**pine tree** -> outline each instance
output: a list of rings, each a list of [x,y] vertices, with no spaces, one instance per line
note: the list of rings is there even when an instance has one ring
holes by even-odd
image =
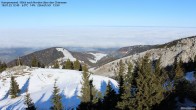
[[[65,64],[65,68],[63,69],[73,69],[74,67],[73,66],[73,62],[69,61],[71,60],[69,59],[68,58]]]
[[[63,110],[63,105],[61,101],[61,97],[62,98],[59,94],[59,90],[60,91],[56,84],[56,79],[54,85],[53,89],[54,87],[53,92],[52,99],[53,107],[52,105],[51,110]]]
[[[164,94],[163,96],[164,90],[160,81],[159,82],[159,78],[156,77],[155,73],[153,73],[152,69],[152,65],[148,58],[148,55],[145,55],[144,57],[138,65],[139,65],[139,67],[138,76],[136,80],[137,86],[137,91],[135,95],[135,101],[133,105],[138,105],[134,107],[136,108],[134,109],[144,109],[148,110],[152,108],[153,105],[158,104],[164,99]]]
[[[19,87],[19,86],[16,81],[14,76],[11,76],[10,88],[10,92],[11,98],[16,98],[17,97],[19,92],[20,92]]]
[[[74,60],[73,66],[74,64],[74,70],[80,70],[80,66],[81,67],[79,60],[78,62],[78,58],[75,62]]]
[[[97,102],[98,103],[100,96],[100,92],[99,92],[94,88],[93,84],[93,80],[88,79],[90,78],[90,73],[89,75],[88,70],[86,64],[83,68],[82,80],[81,85],[82,83],[81,93],[82,95],[80,97],[81,102],[77,109],[80,110],[90,110],[96,107]]]
[[[80,66],[79,71],[83,71],[82,65],[80,63]]]
[[[131,63],[128,63],[128,71],[126,75],[125,76],[125,81],[123,86],[125,91],[124,92],[121,97],[122,100],[118,102],[117,107],[120,109],[125,110],[132,109],[132,102],[133,104],[131,97],[132,99],[131,88],[133,77],[133,71],[132,73],[133,67]]]
[[[137,88],[137,81],[136,80],[138,76],[139,67],[140,65],[139,66],[140,62],[141,61],[135,61],[135,65],[133,69],[133,73],[132,77],[133,76],[131,85],[132,83],[131,87],[132,85],[132,88]],[[139,60],[140,60],[140,59],[139,58]]]
[[[184,73],[183,69],[181,68],[183,68],[182,65],[183,64],[181,58],[180,60],[177,64],[175,70],[175,78],[178,79],[183,77]]]
[[[45,68],[45,66],[42,62],[41,67],[41,68]]]
[[[124,77],[122,76],[120,76],[119,83],[119,94],[118,95],[119,101],[122,101],[122,96],[125,92],[124,83]]]
[[[105,95],[103,99],[103,110],[115,110],[116,108],[117,103],[118,99],[117,95],[113,88],[112,89],[111,84],[109,81],[107,86]]]
[[[53,67],[58,69],[59,67],[59,62],[57,61],[55,61],[54,65],[55,66]]]
[[[38,67],[38,62],[36,58],[37,57],[33,57],[31,62],[31,66],[34,67]]]
[[[25,98],[25,102],[24,103],[26,106],[26,110],[36,110],[34,103],[33,103],[29,93],[28,94],[28,89],[26,92]]]
[[[120,77],[123,76],[124,76],[125,66],[125,65],[122,60],[120,60],[119,65],[119,71],[117,75],[117,80],[120,81]]]
[[[40,67],[41,67],[41,62],[39,60],[37,66]]]
[[[0,60],[0,72],[1,72],[5,70],[6,70],[7,66],[5,62],[1,62]]]
[[[122,99],[121,98],[124,93],[125,90],[124,85],[124,80],[125,74],[124,73],[125,69],[125,65],[122,60],[120,60],[119,65],[119,71],[117,75],[117,79],[119,84],[119,92],[118,97],[120,102]]]
[[[161,66],[160,68],[161,60],[161,56],[156,62],[154,66],[155,70],[153,71],[155,72],[157,76],[161,75]]]
[[[90,79],[90,73],[89,75],[87,67],[85,64],[83,68],[82,80],[81,84],[82,84],[81,92],[82,96],[80,97],[81,101],[82,102],[86,102],[84,103],[90,102],[90,86],[89,81],[90,83],[89,77]]]
[[[188,96],[188,91],[190,91],[189,86],[190,84],[187,80],[183,79],[182,80],[178,80],[175,86],[175,91],[178,96],[179,101],[182,103],[184,103],[184,98],[185,100],[186,96]]]

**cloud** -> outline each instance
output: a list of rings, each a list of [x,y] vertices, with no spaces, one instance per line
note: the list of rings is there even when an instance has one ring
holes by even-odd
[[[65,27],[55,27],[53,28],[48,28],[26,29],[0,29],[0,34],[1,48],[10,47],[50,47],[59,46],[64,47],[68,46],[83,47],[120,47],[134,45],[145,45],[165,43],[179,38],[191,36],[196,35],[196,28],[187,28],[155,27],[69,27],[71,28]]]

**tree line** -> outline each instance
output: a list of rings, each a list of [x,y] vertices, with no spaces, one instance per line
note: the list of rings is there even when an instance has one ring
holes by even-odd
[[[5,62],[0,61],[0,73],[4,71],[5,69],[6,71],[7,65]]]
[[[75,61],[71,61],[70,59],[67,59],[64,63],[62,67],[62,69],[66,69],[75,70],[82,71],[82,65],[77,58]],[[30,65],[32,67],[36,67],[45,68],[45,64],[40,61],[35,57],[32,57]],[[53,64],[52,68],[58,68],[56,69],[60,68],[60,66],[59,61],[55,61]],[[21,59],[19,57],[16,61],[16,66],[23,65],[24,65]]]
[[[82,65],[77,58],[75,61],[71,61],[70,59],[67,59],[64,63],[62,67],[62,69],[66,69],[75,70],[82,71]],[[58,61],[55,61],[54,65],[53,63],[53,68],[60,68],[60,65]]]

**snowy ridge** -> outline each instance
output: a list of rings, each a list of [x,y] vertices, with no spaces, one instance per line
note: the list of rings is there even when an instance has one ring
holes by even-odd
[[[71,53],[67,50],[63,48],[56,48],[56,50],[62,52],[64,56],[63,58],[58,59],[58,61],[67,61],[65,60],[70,59],[71,61],[75,61],[77,59],[73,57]]]
[[[82,75],[80,71],[71,70],[53,69],[49,69],[33,68],[25,67],[23,68],[19,68],[17,69],[22,69],[23,73],[23,74],[19,75],[15,75],[19,73],[15,73],[7,70],[0,74],[1,77],[0,82],[0,110],[9,110],[11,109],[16,110],[20,109],[20,110],[25,108],[24,102],[25,92],[27,88],[29,92],[34,103],[38,110],[48,110],[51,106],[51,97],[53,89],[54,80],[57,79],[57,85],[60,89],[60,93],[62,97],[62,100],[63,104],[66,109],[70,108],[74,108],[77,107],[81,100],[77,97],[81,95],[80,91],[81,89],[81,77]],[[109,80],[110,81],[111,81],[113,87],[117,92],[117,82],[114,80],[106,77],[95,75],[91,75],[91,79],[93,79],[93,84],[97,90],[101,91],[103,93],[105,92],[106,86]],[[13,74],[18,77],[16,79],[19,85],[20,90],[21,88],[20,96],[14,99],[10,99],[9,93],[10,83],[10,74]]]
[[[98,61],[104,57],[108,55],[107,54],[99,53],[94,53],[90,52],[89,54],[93,55],[94,57],[94,59],[89,59],[89,61],[93,63],[97,63],[97,61]]]

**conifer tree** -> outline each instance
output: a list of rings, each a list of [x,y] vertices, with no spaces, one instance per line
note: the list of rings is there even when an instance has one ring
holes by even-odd
[[[7,67],[7,66],[5,62],[1,62],[0,60],[0,72],[4,71]]]
[[[90,80],[89,77],[90,79],[90,74],[88,73],[88,69],[86,65],[84,65],[83,69],[82,80],[81,84],[82,84],[81,92],[82,96],[80,97],[81,101],[82,102],[86,102],[84,103],[90,102],[90,83],[89,85]]]
[[[69,61],[71,60],[69,59],[68,58],[65,64],[65,69],[73,69],[74,67],[73,66],[73,62]]]
[[[135,97],[135,101],[133,105],[138,105],[134,107],[136,108],[134,109],[144,109],[148,110],[152,108],[153,105],[158,104],[164,99],[164,94],[163,96],[164,90],[160,81],[159,80],[152,71],[152,65],[148,58],[148,54],[147,56],[146,54],[139,64],[139,67],[138,76],[136,80],[137,86],[137,91]]]
[[[115,110],[116,108],[117,103],[118,99],[117,95],[113,88],[112,89],[111,84],[109,81],[107,86],[105,95],[103,99],[103,110]]]
[[[156,62],[154,66],[156,66],[154,68],[156,69],[154,71],[157,76],[161,75],[161,66],[160,68],[161,60],[161,56]]]
[[[37,66],[40,67],[41,67],[41,62],[39,60]]]
[[[55,61],[54,65],[55,66],[53,67],[58,69],[59,67],[59,62],[57,61]]]
[[[35,106],[31,98],[29,92],[28,94],[28,89],[26,92],[25,98],[25,102],[24,103],[26,106],[26,110],[36,110]]]
[[[81,93],[82,95],[80,97],[81,102],[77,109],[80,110],[90,110],[94,108],[98,102],[100,97],[100,93],[94,88],[93,84],[93,80],[88,79],[90,78],[90,74],[89,73],[86,65],[84,65],[83,69],[82,80],[81,85],[82,83]]]
[[[120,76],[119,83],[119,94],[118,95],[119,101],[122,101],[122,96],[125,92],[124,83],[124,77],[122,76]]]
[[[20,92],[19,87],[19,86],[16,81],[14,76],[11,76],[10,88],[10,92],[11,98],[16,98],[17,97],[19,92]]]
[[[45,68],[45,66],[42,62],[41,67],[41,68]]]
[[[120,76],[124,76],[125,66],[125,65],[122,60],[120,60],[119,65],[119,71],[117,77],[118,81],[120,81]]]
[[[140,62],[141,61],[135,61],[135,65],[133,69],[133,75],[131,76],[133,76],[131,85],[133,89],[134,88],[137,88],[137,81],[136,80],[138,76],[139,67],[140,65],[139,66]],[[139,60],[140,60],[140,59],[139,58]]]
[[[38,67],[38,62],[35,56],[32,58],[31,65],[33,67]]]
[[[53,89],[54,87],[53,91],[52,100],[53,107],[52,105],[51,110],[63,110],[63,103],[62,105],[61,98],[63,98],[59,95],[59,91],[60,91],[56,84],[56,79],[55,81]]]
[[[119,71],[117,75],[117,79],[119,84],[119,92],[118,97],[119,101],[123,100],[121,98],[125,90],[124,86],[124,82],[125,72],[124,74],[125,69],[125,65],[122,60],[120,60],[119,65]]]
[[[175,70],[175,78],[178,79],[183,77],[184,73],[182,65],[183,64],[181,58],[180,60],[177,64]]]
[[[79,71],[83,71],[82,65],[80,63],[80,66]]]
[[[81,68],[80,63],[77,58],[76,62],[75,60],[73,64],[74,66],[74,70],[80,70],[80,66]]]
[[[178,80],[175,86],[175,91],[178,96],[179,101],[182,103],[184,103],[184,100],[187,95],[188,97],[188,92],[190,91],[189,86],[190,84],[187,80],[183,79],[182,80]]]
[[[128,63],[128,71],[126,75],[125,76],[125,81],[123,86],[125,91],[124,92],[121,97],[122,100],[118,102],[117,107],[120,109],[125,110],[132,109],[132,104],[133,106],[132,102],[133,103],[131,98],[132,98],[131,90],[131,86],[133,78],[133,73],[132,71],[133,67],[131,63]]]
[[[129,62],[128,65],[128,70],[126,75],[125,76],[125,81],[126,83],[124,84],[128,84],[131,85],[132,84],[133,76],[133,66],[131,62]]]

